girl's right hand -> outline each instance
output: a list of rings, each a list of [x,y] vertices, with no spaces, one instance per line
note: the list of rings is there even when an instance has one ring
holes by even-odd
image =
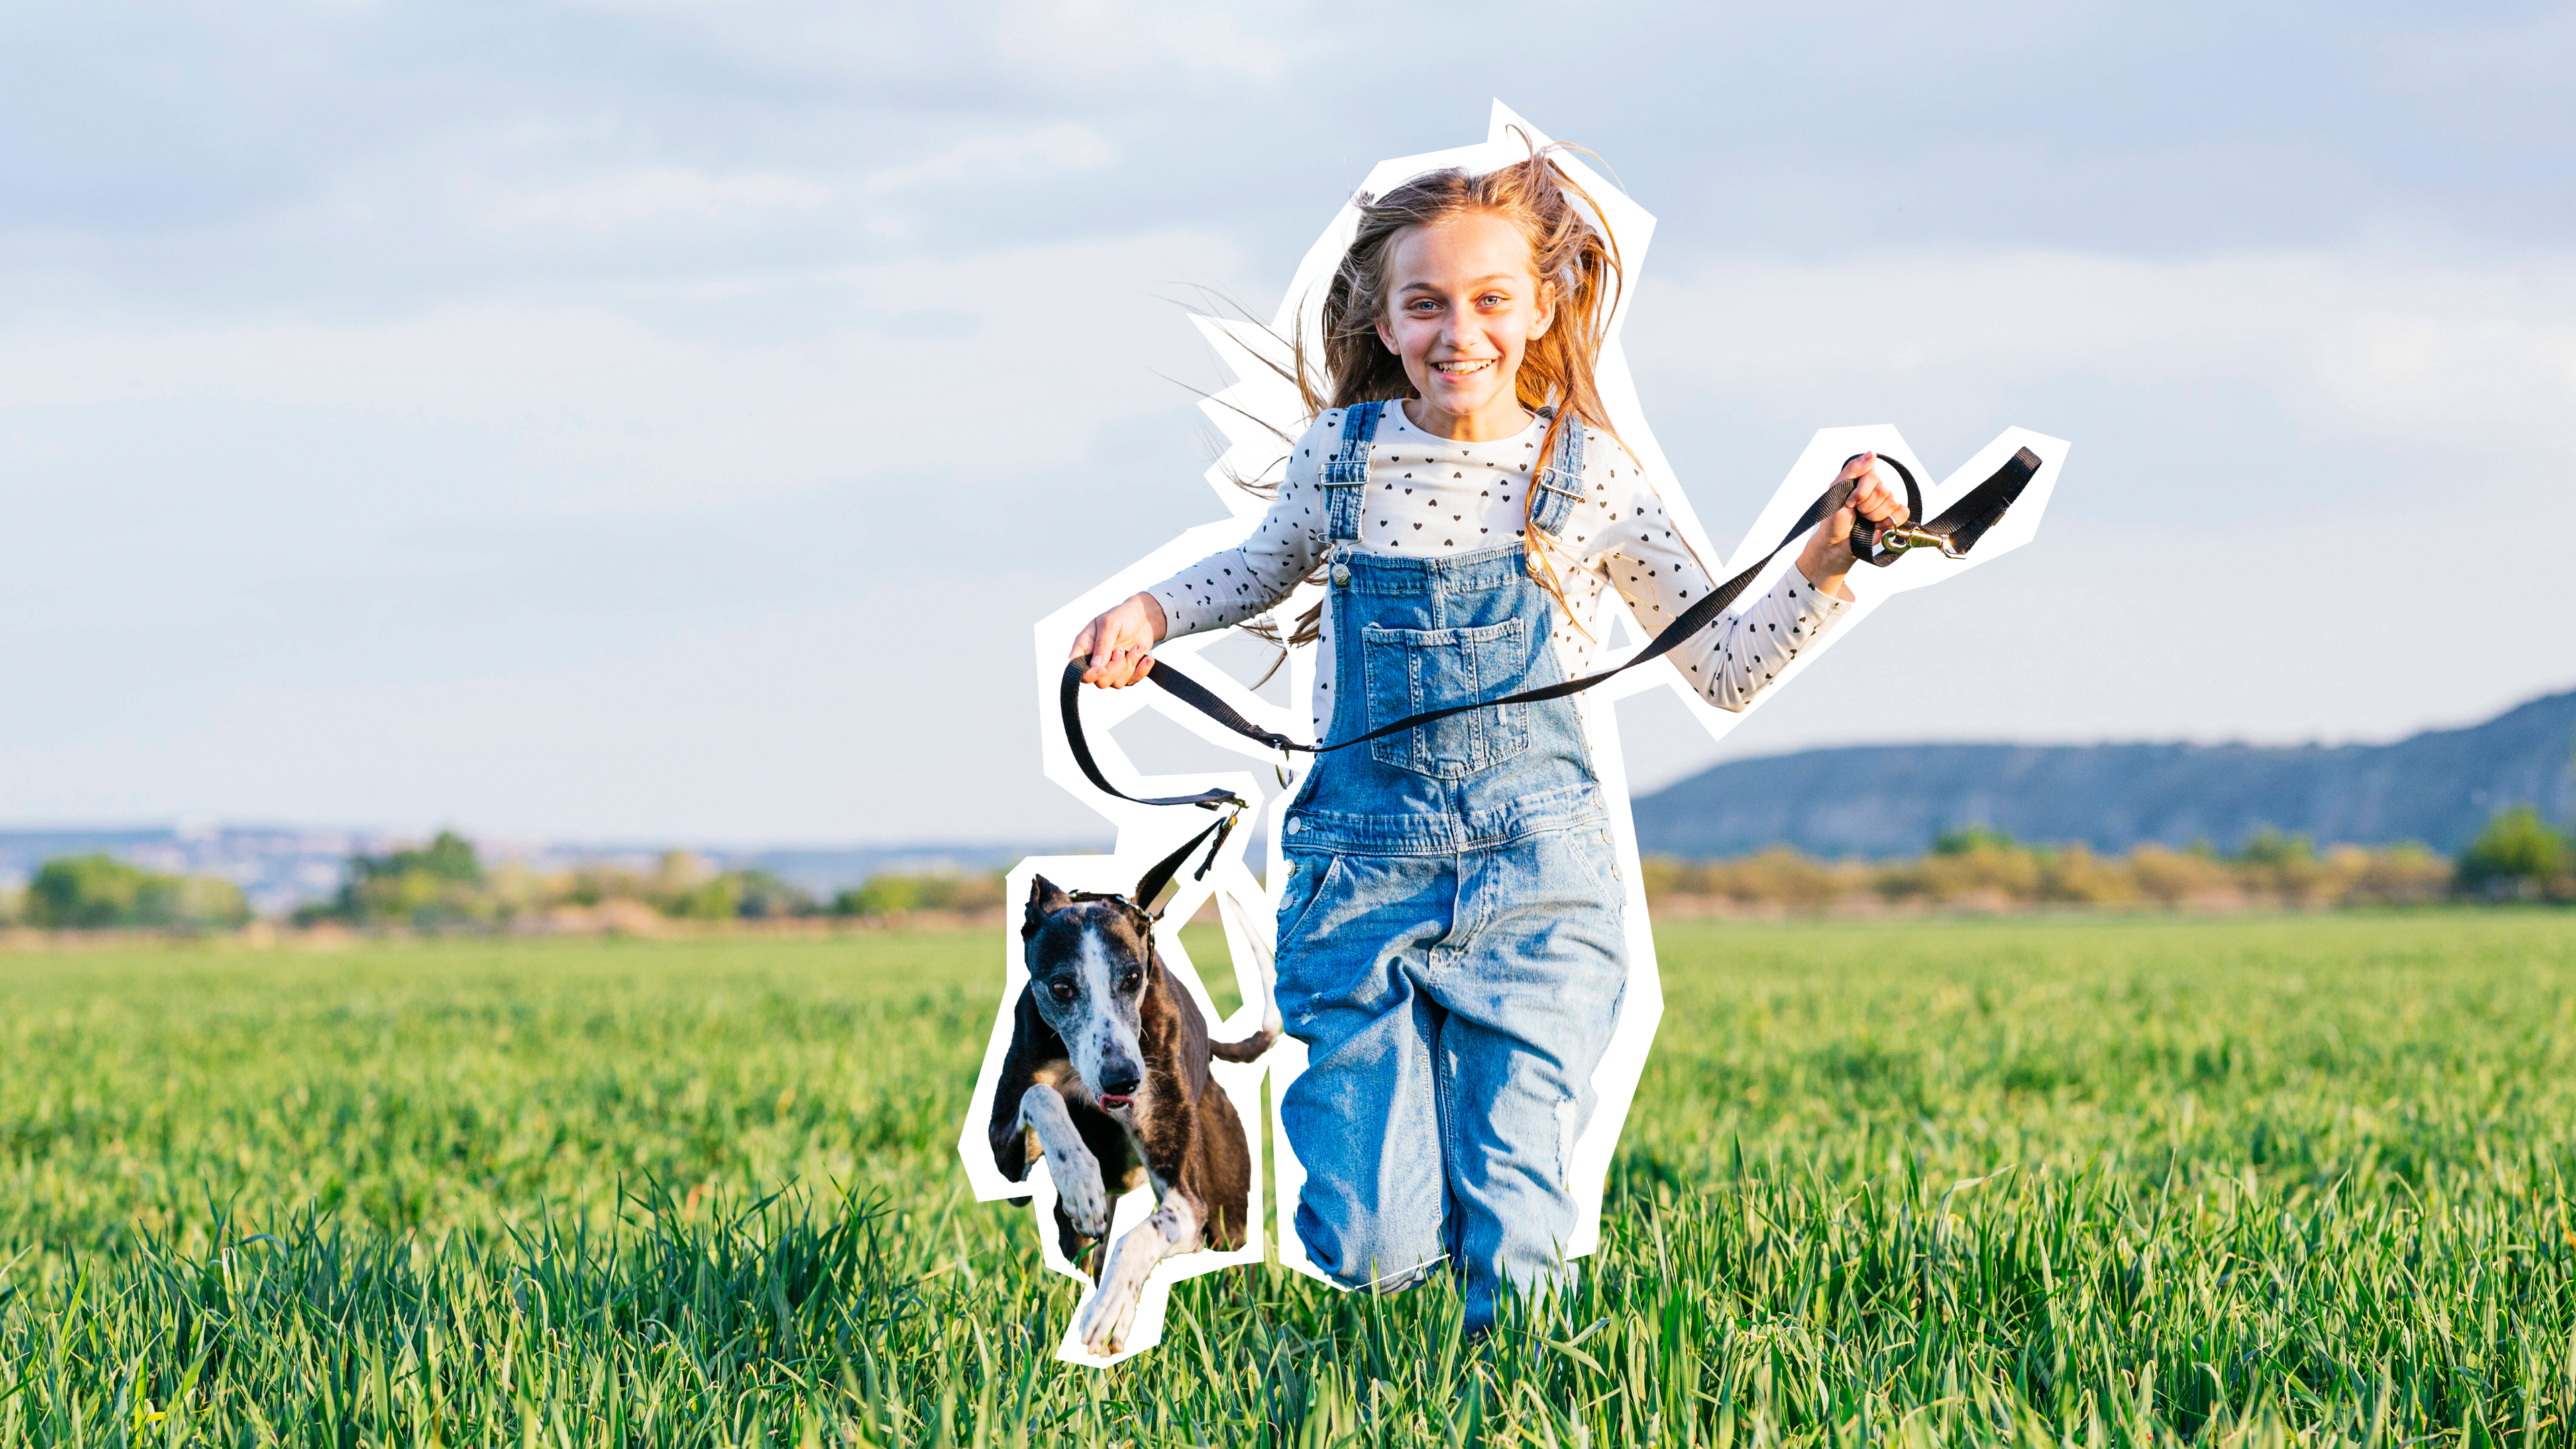
[[[1107,688],[1121,688],[1142,681],[1151,662],[1150,649],[1164,637],[1169,625],[1160,603],[1148,593],[1138,593],[1099,616],[1076,635],[1068,658],[1089,659],[1090,664],[1081,677],[1084,682]]]

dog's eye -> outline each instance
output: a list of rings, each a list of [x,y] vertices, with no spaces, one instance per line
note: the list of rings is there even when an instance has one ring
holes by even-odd
[[[1122,978],[1121,985],[1122,990],[1134,990],[1140,985],[1142,978],[1141,970],[1132,969]]]
[[[1061,1002],[1069,1002],[1075,997],[1075,989],[1071,984],[1059,981],[1053,984],[1050,988],[1051,993],[1055,999]]]

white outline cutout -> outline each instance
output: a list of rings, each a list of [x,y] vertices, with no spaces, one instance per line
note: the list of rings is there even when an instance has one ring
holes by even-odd
[[[1664,1007],[1613,704],[1650,689],[1667,688],[1719,740],[1887,598],[1987,563],[2033,538],[2070,446],[2062,440],[2011,428],[1937,484],[1890,424],[1819,429],[1731,555],[1715,550],[1647,424],[1619,338],[1656,221],[1608,179],[1561,152],[1556,159],[1595,199],[1619,246],[1626,276],[1597,367],[1597,385],[1614,427],[1653,480],[1676,529],[1718,578],[1730,577],[1772,547],[1852,455],[1868,450],[1902,461],[1923,481],[1926,516],[1934,516],[2025,446],[2043,461],[2027,491],[1966,560],[1908,557],[1887,568],[1855,568],[1847,583],[1857,602],[1823,641],[1801,652],[1741,714],[1716,709],[1673,667],[1639,669],[1574,698],[1593,750],[1624,884],[1630,975],[1619,1019],[1594,1081],[1599,1106],[1576,1146],[1571,1174],[1580,1212],[1567,1257],[1595,1251],[1608,1169]],[[1295,387],[1263,360],[1290,365],[1283,338],[1302,328],[1310,356],[1321,356],[1320,295],[1359,225],[1357,204],[1346,203],[1306,255],[1270,328],[1200,315],[1191,319],[1239,380],[1200,405],[1230,446],[1205,477],[1232,517],[1189,529],[1037,622],[1034,631],[1035,688],[1044,773],[1118,827],[1114,854],[1026,859],[1008,877],[1001,1000],[959,1146],[977,1200],[1030,1198],[1048,1266],[1090,1283],[1059,1251],[1052,1219],[1054,1192],[1041,1160],[1022,1183],[1004,1180],[993,1163],[985,1129],[1025,979],[1016,916],[1039,872],[1066,889],[1121,892],[1210,818],[1198,810],[1143,806],[1099,796],[1074,764],[1059,713],[1058,690],[1068,640],[1105,609],[1248,536],[1267,506],[1231,477],[1277,478],[1290,439],[1308,424]],[[1280,823],[1309,758],[1300,756],[1286,785],[1274,788],[1274,757],[1154,688],[1084,691],[1085,729],[1105,774],[1133,795],[1174,795],[1221,786],[1255,802],[1205,882],[1183,875],[1156,939],[1175,976],[1208,1017],[1215,1040],[1239,1039],[1260,1029],[1266,963],[1285,870],[1258,881],[1243,862],[1254,829],[1265,832],[1268,861],[1282,862]],[[1290,703],[1274,706],[1215,666],[1190,663],[1227,630],[1164,642],[1155,655],[1178,665],[1258,725],[1302,739],[1311,729],[1314,650],[1294,649],[1285,665]],[[1088,1295],[1071,1316],[1058,1358],[1100,1366],[1157,1344],[1172,1281],[1263,1260],[1264,1215],[1256,1210],[1244,1248],[1172,1255],[1152,1272],[1123,1351],[1107,1359],[1089,1354],[1076,1337]],[[1142,774],[1127,757],[1110,730],[1143,708],[1259,765],[1241,773]],[[1484,143],[1378,163],[1359,190],[1378,195],[1425,171],[1456,166],[1477,174],[1519,160],[1549,140],[1497,99]],[[1211,1063],[1247,1128],[1254,1202],[1263,1195],[1262,1083],[1275,1099],[1305,1066],[1304,1044],[1284,1035],[1257,1064]],[[1222,1021],[1180,945],[1177,929],[1215,895],[1244,1005]],[[1595,669],[1622,662],[1649,638],[1612,590],[1603,590],[1584,626],[1604,642]],[[1270,1130],[1274,1223],[1291,1223],[1304,1175],[1275,1121]],[[1111,1245],[1153,1211],[1150,1187],[1124,1196],[1114,1210]],[[1284,1225],[1277,1238],[1282,1263],[1329,1283]],[[1272,615],[1292,619],[1317,600],[1318,589],[1302,584]],[[1757,599],[1792,558],[1786,552],[1744,594]]]

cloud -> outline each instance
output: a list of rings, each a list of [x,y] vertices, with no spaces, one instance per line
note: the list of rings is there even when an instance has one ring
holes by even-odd
[[[1913,405],[1917,416],[1955,409],[1966,393],[2030,395],[2078,382],[2111,392],[2192,384],[2262,395],[2301,436],[2493,456],[2576,446],[2576,402],[2563,360],[2576,353],[2576,255],[2534,255],[2474,263],[2403,255],[2298,251],[2171,259],[2026,251],[1889,253],[1808,264],[1756,258],[1709,261],[1642,289],[1632,346],[1640,372],[1804,414],[1855,394]],[[2197,432],[2213,420],[2186,415],[2162,420],[2171,430]]]
[[[1180,0],[1169,3],[1136,3],[1132,0],[1016,0],[997,9],[994,35],[996,56],[1017,69],[1057,77],[1087,76],[1094,82],[1128,83],[1159,70],[1174,70],[1193,90],[1230,81],[1273,82],[1321,49],[1319,29],[1295,4],[1264,7],[1255,25],[1242,14]]]
[[[344,439],[375,432],[387,454],[352,495],[335,462],[320,468],[343,515],[626,513],[732,504],[925,469],[931,456],[951,488],[1036,477],[1139,416],[1174,414],[1188,397],[1152,375],[1186,331],[1178,313],[1150,305],[1147,289],[1175,273],[1224,280],[1240,275],[1240,254],[1220,237],[1176,231],[869,266],[747,274],[721,289],[607,306],[508,300],[433,307],[405,317],[338,321],[251,320],[135,326],[51,322],[0,328],[0,388],[12,426],[0,456],[140,479],[178,468],[224,472],[283,507],[315,501],[294,483]],[[793,319],[778,328],[708,334],[706,319],[759,313]],[[211,411],[222,416],[222,440],[172,422]],[[921,438],[950,439],[924,454]]]
[[[972,182],[984,185],[1001,185],[1024,180],[1038,173],[1096,170],[1112,163],[1118,155],[1113,145],[1088,126],[1059,122],[1020,132],[974,138],[921,158],[879,167],[867,173],[863,189],[875,196],[933,186]]]
[[[166,807],[247,816],[399,822],[446,819],[526,830],[817,838],[957,833],[951,766],[1022,751],[1025,623],[1149,534],[1210,514],[1188,392],[1159,379],[1198,347],[1180,311],[1150,301],[1149,288],[1176,273],[1241,283],[1241,252],[1226,238],[1181,229],[867,265],[765,271],[602,303],[485,300],[376,319],[25,317],[0,328],[0,470],[15,486],[0,586],[0,645],[32,680],[0,760],[26,818],[140,817]],[[1071,801],[1013,809],[1014,830],[1081,832],[1085,814]],[[939,711],[917,709],[907,688],[946,679]],[[689,783],[643,784],[733,756],[750,754]],[[868,761],[924,761],[894,781]]]
[[[1044,95],[1099,94],[1150,79],[1197,93],[1230,81],[1275,81],[1318,50],[1322,27],[1298,5],[1275,5],[1243,17],[1186,0],[1019,0],[988,6],[885,4],[856,7],[824,1],[746,6],[727,0],[580,0],[571,8],[651,23],[749,65],[785,75],[878,79],[958,78],[987,83],[998,78]]]
[[[457,197],[477,224],[504,232],[564,229],[601,232],[674,218],[740,218],[742,213],[809,210],[829,202],[833,193],[828,183],[776,171],[717,175],[695,168],[664,164],[636,167],[498,190],[479,177],[459,177]]]

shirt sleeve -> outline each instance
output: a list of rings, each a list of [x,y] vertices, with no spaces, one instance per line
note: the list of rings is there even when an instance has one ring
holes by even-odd
[[[1761,598],[1705,627],[1666,656],[1710,703],[1729,711],[1745,710],[1801,652],[1818,644],[1852,605],[1820,593],[1793,563]],[[1622,457],[1609,493],[1608,508],[1620,514],[1598,565],[1651,635],[1715,589],[1717,583],[1672,525],[1655,490],[1634,463]]]
[[[1147,590],[1165,612],[1168,639],[1231,626],[1266,613],[1283,601],[1325,558],[1328,548],[1326,515],[1320,478],[1323,461],[1338,442],[1340,414],[1336,409],[1318,420],[1292,448],[1281,484],[1269,508],[1243,544],[1202,559]]]

